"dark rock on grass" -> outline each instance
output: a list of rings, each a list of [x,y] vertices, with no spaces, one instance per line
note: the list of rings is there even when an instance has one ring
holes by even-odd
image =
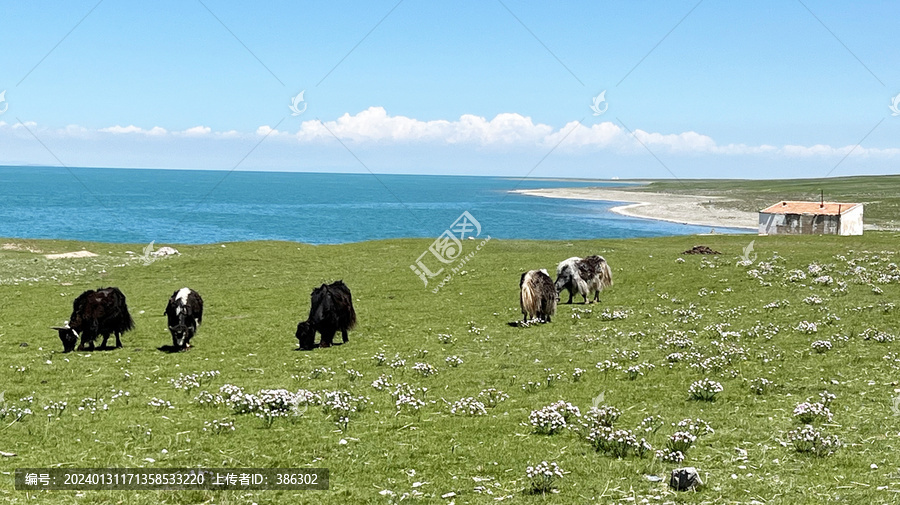
[[[710,248],[707,246],[699,245],[685,251],[681,254],[696,254],[717,255],[721,253]]]
[[[673,469],[669,482],[669,486],[679,491],[684,491],[697,488],[703,485],[698,472],[695,467],[684,467],[684,468]]]

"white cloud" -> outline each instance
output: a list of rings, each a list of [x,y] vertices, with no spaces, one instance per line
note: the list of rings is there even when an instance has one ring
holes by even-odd
[[[97,130],[100,132],[116,134],[134,134],[132,133],[154,136],[159,136],[167,134],[167,130],[161,127],[156,126],[149,130],[144,130],[143,128],[131,125],[125,127],[118,125]]]
[[[211,127],[201,126],[194,126],[196,127],[189,128],[181,132],[176,133],[187,136],[191,136],[195,137],[208,135],[211,131]]]
[[[98,131],[103,132],[117,134],[140,133],[144,133],[144,130],[142,128],[132,125],[125,127],[118,125],[110,127],[102,128]]]
[[[489,121],[482,117],[471,115],[462,115],[458,121],[439,120],[423,121],[403,116],[389,116],[383,107],[371,107],[352,116],[348,112],[334,121],[320,122],[315,120],[303,122],[295,137],[302,141],[309,141],[336,136],[342,140],[362,142],[443,142],[448,144],[473,143],[484,145],[499,144],[538,143],[553,131],[552,127],[540,124],[535,125],[530,118],[513,113],[498,114],[495,118]]]
[[[712,137],[693,131],[674,133],[649,132],[637,128],[631,133],[620,125],[609,121],[590,124],[573,121],[559,128],[535,122],[529,117],[516,113],[501,113],[491,119],[467,114],[453,120],[420,120],[404,116],[392,116],[382,107],[371,107],[353,115],[346,113],[332,121],[307,120],[303,122],[295,133],[275,129],[267,125],[259,126],[254,133],[258,137],[264,136],[270,141],[313,143],[325,145],[333,141],[335,136],[344,142],[375,145],[444,145],[533,149],[546,152],[558,147],[560,154],[582,155],[598,152],[608,152],[612,154],[642,154],[646,148],[661,155],[778,156],[786,159],[807,158],[841,158],[848,155],[852,158],[900,158],[900,148],[868,148],[860,146],[790,145],[785,146],[733,144],[719,145]],[[35,122],[26,122],[25,127],[61,137],[88,139],[98,132],[115,135],[137,134],[143,137],[178,137],[190,139],[212,135],[216,138],[243,141],[252,138],[252,134],[231,130],[219,132],[203,125],[172,132],[158,126],[146,129],[133,125],[124,126],[118,125],[94,130],[75,125],[53,130],[39,128]],[[23,123],[10,124],[0,121],[0,129],[7,131],[23,130]]]

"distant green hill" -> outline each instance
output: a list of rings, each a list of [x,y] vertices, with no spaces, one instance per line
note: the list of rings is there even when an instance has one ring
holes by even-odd
[[[865,203],[865,223],[885,228],[900,229],[900,175],[879,176],[864,176],[811,179],[756,180],[734,179],[711,180],[707,179],[655,180],[646,185],[632,189],[636,191],[646,191],[728,197],[729,201],[717,201],[716,205],[748,211],[757,211],[783,200],[818,200],[822,190],[827,201]]]

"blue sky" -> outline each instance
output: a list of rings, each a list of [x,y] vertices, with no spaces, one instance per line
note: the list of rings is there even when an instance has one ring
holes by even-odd
[[[599,177],[785,177],[897,172],[900,165],[900,116],[891,116],[891,99],[900,94],[899,34],[896,2],[759,1],[583,2],[466,1],[450,2],[399,1],[339,2],[311,5],[286,2],[255,4],[212,0],[144,3],[95,1],[5,3],[0,39],[0,91],[6,90],[0,121],[0,164],[237,169]],[[289,104],[302,89],[307,107],[300,117],[290,116]],[[591,112],[592,98],[605,89],[608,108],[600,117]]]

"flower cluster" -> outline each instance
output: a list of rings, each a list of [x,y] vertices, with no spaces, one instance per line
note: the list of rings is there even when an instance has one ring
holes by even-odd
[[[637,429],[646,433],[655,433],[663,424],[663,420],[659,415],[654,415],[645,418],[642,420]]]
[[[677,431],[667,440],[667,446],[670,452],[678,452],[685,453],[688,449],[692,447],[697,438],[697,436],[688,431]]]
[[[437,337],[440,343],[446,345],[447,345],[451,344],[455,342],[453,335],[449,334],[438,334]]]
[[[222,420],[205,421],[204,424],[203,431],[207,431],[212,432],[216,434],[220,434],[224,432],[233,431],[235,430],[235,425],[233,420],[221,419]]]
[[[806,279],[806,274],[801,270],[792,270],[788,272],[787,279],[790,282],[798,282]]]
[[[313,369],[308,376],[308,379],[312,380],[322,378],[328,378],[336,373],[329,368],[325,367],[318,367]]]
[[[759,377],[761,378],[756,378],[749,381],[750,390],[754,393],[758,395],[762,395],[769,391],[775,387],[775,383],[774,383],[768,379]]]
[[[762,308],[769,310],[773,309],[777,309],[789,306],[790,302],[787,300],[777,300],[766,305]]]
[[[531,411],[529,417],[529,421],[533,428],[535,433],[550,435],[554,434],[566,428],[567,424],[565,416],[560,412],[550,406]]]
[[[805,425],[803,428],[792,430],[787,433],[787,440],[792,443],[797,452],[804,453],[808,453],[820,457],[828,456],[832,454],[844,444],[834,435],[827,435],[810,425]]]
[[[657,450],[655,454],[656,458],[664,462],[676,463],[680,463],[684,461],[685,457],[684,453],[677,451]]]
[[[201,387],[204,383],[220,375],[220,371],[212,370],[213,371],[208,371],[184,375],[186,374],[180,374],[178,378],[170,379],[170,382],[174,388],[188,391],[192,389]]]
[[[130,398],[130,392],[122,390],[117,391],[113,388],[113,393],[110,399],[109,403],[113,403],[118,399],[123,398],[126,404],[127,404]]]
[[[206,390],[201,390],[198,394],[194,399],[200,406],[209,407],[216,407],[221,404],[225,402],[224,398],[220,395],[211,393]]]
[[[629,311],[625,310],[616,310],[604,309],[599,316],[602,321],[607,321],[620,320],[627,319],[629,315]]]
[[[526,475],[530,482],[530,492],[535,493],[545,493],[551,491],[555,486],[556,481],[564,476],[563,470],[554,462],[550,462],[542,461],[540,464],[526,467]]]
[[[28,407],[22,407],[14,405],[0,406],[0,420],[5,420],[8,418],[12,418],[14,422],[22,420],[27,416],[33,414],[32,410]]]
[[[492,408],[505,401],[509,398],[509,395],[501,391],[494,388],[488,388],[481,391],[478,395],[478,397],[487,407]]]
[[[604,372],[608,372],[611,370],[620,370],[621,366],[616,362],[608,360],[602,362],[598,362],[596,366],[600,371]]]
[[[623,361],[637,361],[640,357],[640,351],[636,350],[631,350],[623,349],[625,350],[615,349],[612,356],[613,359],[617,359]]]
[[[596,451],[605,453],[618,458],[623,458],[633,454],[641,458],[652,450],[652,446],[642,437],[639,441],[631,430],[621,429],[615,429],[603,426],[590,430],[585,437],[586,439]]]
[[[456,414],[474,416],[479,416],[486,415],[487,412],[485,404],[477,400],[473,397],[465,397],[455,402],[450,409],[451,414]]]
[[[705,378],[692,383],[689,389],[689,393],[692,399],[703,401],[714,401],[717,394],[723,391],[723,387],[721,383]]]
[[[685,431],[699,437],[714,433],[713,428],[705,420],[698,418],[695,419],[687,418],[672,424],[679,431]]]
[[[437,373],[437,369],[431,365],[427,363],[421,362],[416,362],[412,369],[419,373],[424,377],[428,377],[433,375]]]
[[[342,429],[346,429],[350,419],[351,414],[365,410],[371,402],[368,397],[360,396],[353,396],[350,392],[337,390],[338,391],[328,391],[323,393],[321,405],[324,413],[332,418],[333,421]]]
[[[352,382],[358,379],[363,377],[362,373],[354,369],[347,369],[346,372],[348,379]]]
[[[692,339],[687,337],[683,333],[679,332],[665,338],[663,345],[667,347],[673,347],[683,349],[693,346],[694,343]]]
[[[573,371],[572,374],[572,381],[575,382],[579,382],[585,371],[584,369],[576,367]]]
[[[820,305],[824,302],[823,301],[819,296],[814,295],[812,296],[807,297],[802,301],[805,303],[809,305]]]
[[[68,402],[63,401],[59,402],[51,402],[43,407],[43,411],[47,412],[48,420],[54,416],[59,417],[66,408]]]
[[[149,406],[161,411],[167,410],[176,408],[168,401],[153,397],[149,403],[148,401]],[[82,406],[86,405],[85,404],[85,400],[94,400],[92,399],[86,399],[82,401]],[[83,407],[79,407],[79,411],[83,409]]]
[[[621,415],[621,411],[615,407],[605,405],[597,407],[593,407],[587,411],[584,417],[585,422],[582,425],[588,430],[590,430],[601,427],[612,427],[613,425]]]
[[[655,365],[646,362],[642,363],[628,367],[625,371],[626,377],[630,380],[634,380],[645,375],[645,371],[648,372],[654,369]]]
[[[821,354],[826,352],[832,349],[832,343],[828,340],[818,340],[813,342],[812,342],[811,346],[814,351]]]
[[[798,419],[801,423],[810,424],[816,421],[829,422],[832,420],[833,415],[826,405],[820,402],[810,403],[812,402],[802,402],[796,406],[793,412],[793,416]]]
[[[818,330],[817,323],[804,320],[797,324],[796,330],[802,333],[811,334],[816,333]]]
[[[873,340],[880,343],[886,343],[894,341],[895,337],[888,333],[871,328],[868,328],[862,332],[861,335],[864,340]]]
[[[427,387],[414,388],[405,382],[395,385],[392,395],[398,414],[403,410],[417,412],[421,408],[425,406],[425,402],[419,398],[419,394],[424,397],[427,392]]]
[[[563,376],[561,373],[554,373],[552,368],[546,368],[543,372],[547,373],[546,380],[546,386],[549,387],[555,382],[561,381]]]
[[[445,358],[445,362],[451,367],[457,367],[465,362],[458,356],[454,355],[453,356],[449,356]]]
[[[375,366],[381,366],[385,363],[386,359],[386,358],[383,352],[380,352],[372,356],[372,358],[375,362]]]
[[[386,374],[381,374],[378,378],[374,380],[371,384],[372,387],[377,390],[380,391],[390,388],[392,385],[391,381],[393,376]]]

